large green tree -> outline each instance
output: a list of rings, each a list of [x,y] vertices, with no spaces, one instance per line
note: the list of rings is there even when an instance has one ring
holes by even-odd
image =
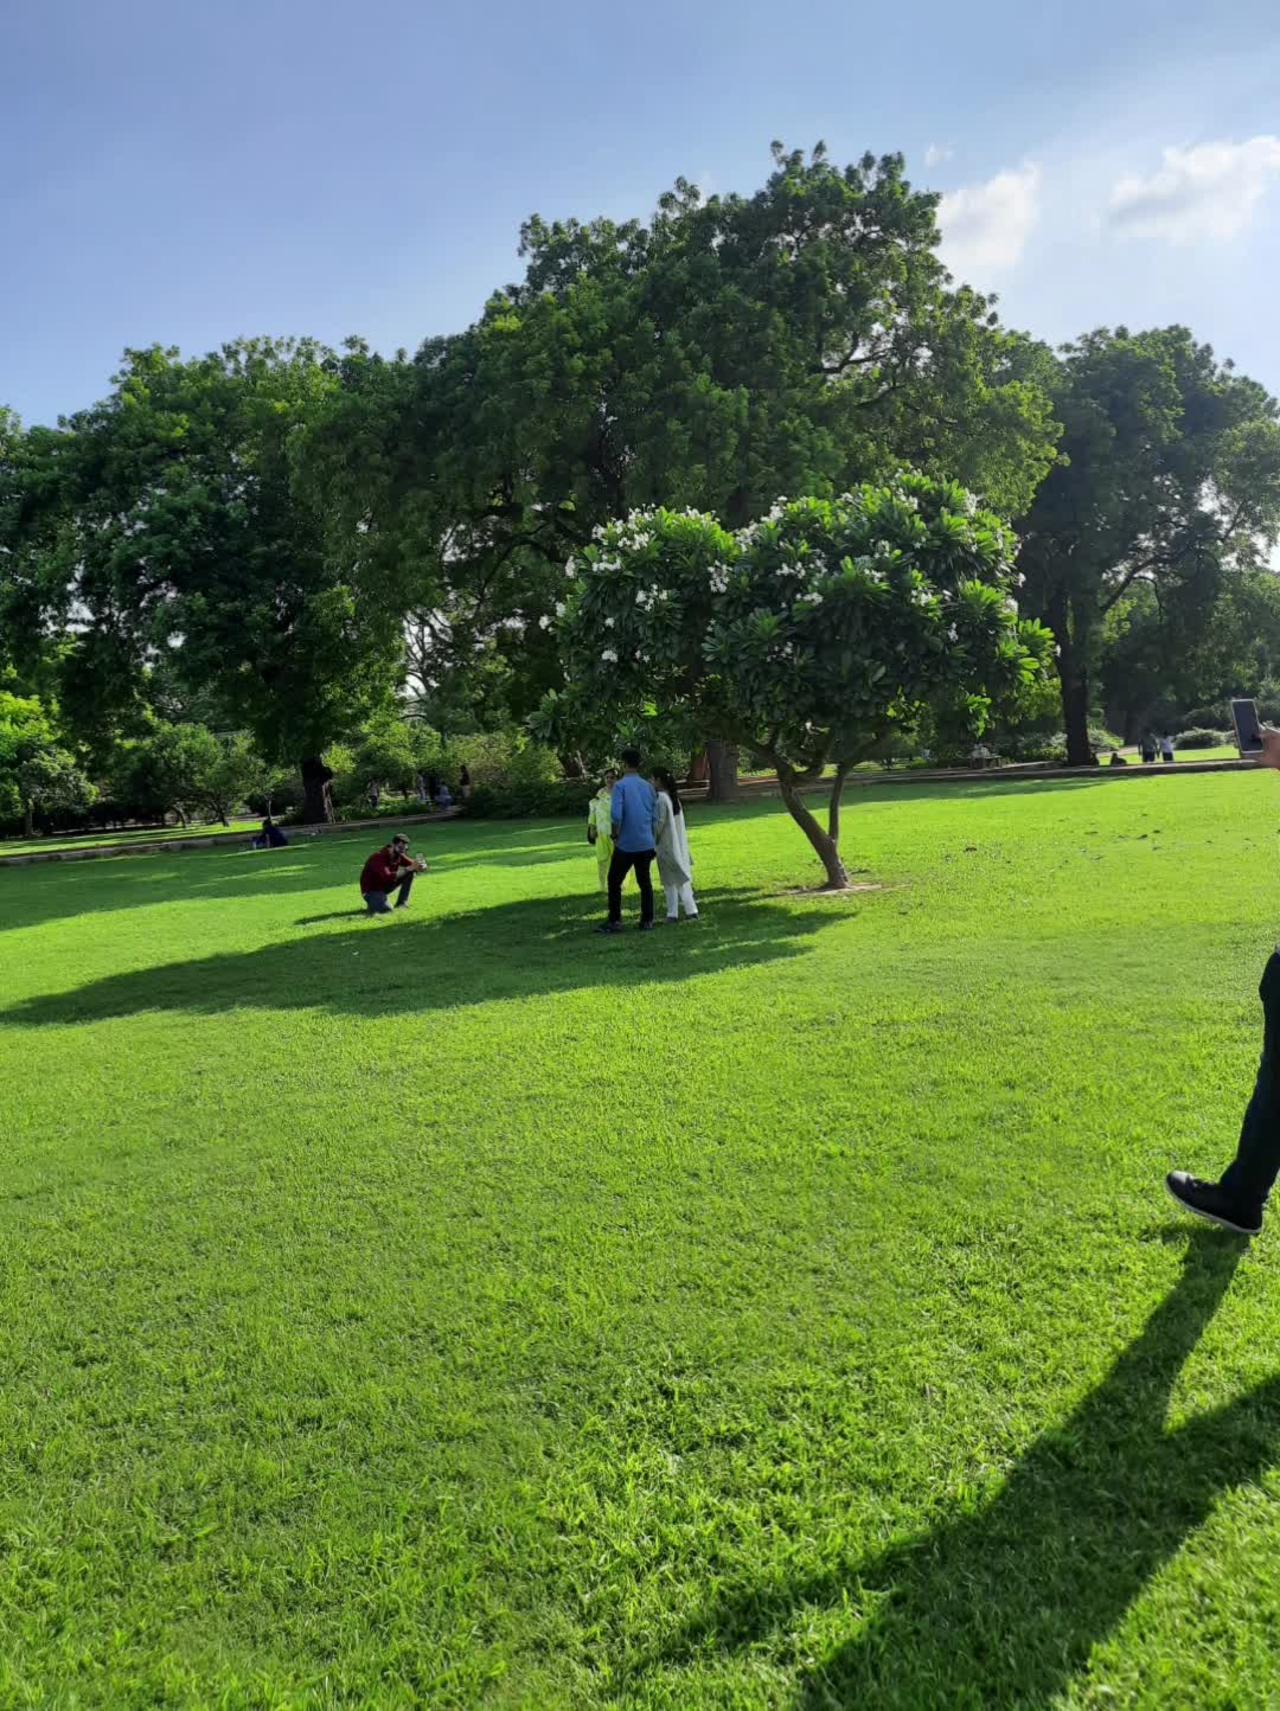
[[[94,792],[71,750],[61,742],[52,716],[37,698],[17,696],[0,689],[0,816],[22,814],[25,836],[32,836],[36,813],[87,807]]]
[[[1007,705],[1040,675],[1050,639],[1040,627],[1019,621],[1012,594],[1014,538],[956,484],[903,475],[890,486],[865,486],[840,499],[780,502],[763,519],[731,534],[703,514],[664,510],[632,513],[570,562],[558,628],[569,682],[543,713],[548,733],[633,726],[651,704],[759,755],[776,768],[786,805],[822,861],[829,887],[849,885],[840,849],[840,809],[845,778],[852,765],[879,752],[895,734],[914,729],[925,712],[963,713],[971,730],[980,734],[996,705]],[[833,768],[825,829],[803,801],[802,775]]]
[[[1257,696],[1280,679],[1280,576],[1270,569],[1239,569],[1228,574],[1207,566],[1213,586],[1206,591],[1194,577],[1166,586],[1137,581],[1107,615],[1100,652],[1099,681],[1106,723],[1126,740],[1133,740],[1150,727],[1168,728],[1189,709],[1203,709],[1220,728],[1229,728],[1229,700],[1236,695]]]
[[[1090,758],[1088,725],[1108,615],[1138,584],[1150,588],[1185,627],[1191,614],[1204,613],[1217,596],[1223,577],[1261,564],[1280,527],[1280,425],[1276,402],[1256,383],[1235,373],[1181,327],[1132,334],[1123,328],[1094,332],[1063,351],[1055,387],[1055,407],[1064,427],[1061,455],[1018,524],[1024,609],[1046,622],[1056,641],[1069,760],[1084,765]]]
[[[317,508],[295,477],[295,448],[300,433],[342,383],[335,358],[312,342],[253,340],[189,361],[160,348],[129,352],[109,398],[54,430],[27,436],[17,501],[8,508],[11,606],[67,627],[75,639],[65,670],[67,707],[138,714],[148,674],[198,687],[229,726],[248,728],[264,754],[300,765],[310,819],[326,813],[321,755],[326,744],[388,698],[401,672],[403,599],[385,565],[370,566],[358,552],[337,550]]]
[[[342,538],[393,574],[413,568],[430,648],[424,674],[436,681],[495,650],[509,668],[503,691],[515,716],[533,706],[560,670],[552,642],[536,628],[560,594],[563,562],[609,520],[641,506],[696,507],[734,529],[762,515],[780,493],[829,497],[909,463],[934,476],[959,478],[1002,514],[1025,508],[1052,458],[1055,430],[1041,380],[1046,353],[1000,328],[987,300],[951,282],[937,253],[936,196],[912,188],[898,155],[837,167],[820,147],[809,157],[774,146],[774,172],[756,194],[704,197],[681,179],[648,222],[529,220],[522,233],[525,279],[494,294],[478,323],[457,337],[427,342],[412,363],[385,362],[358,346],[348,352],[343,388],[309,446],[315,478]]]

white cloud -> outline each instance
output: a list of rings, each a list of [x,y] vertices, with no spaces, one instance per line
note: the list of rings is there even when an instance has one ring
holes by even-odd
[[[953,147],[946,145],[930,144],[926,149],[924,155],[924,164],[928,169],[942,164],[951,159],[955,152]]]
[[[1234,238],[1247,228],[1273,176],[1280,175],[1280,137],[1261,134],[1243,143],[1213,142],[1187,148],[1169,147],[1162,150],[1163,166],[1148,176],[1128,174],[1113,185],[1108,214],[1112,225],[1127,233],[1162,237],[1179,244]]]
[[[1012,269],[1020,260],[1027,240],[1039,217],[1040,168],[1032,162],[1017,170],[1005,170],[987,181],[942,195],[938,215],[942,233],[941,253],[951,269],[962,274],[971,270],[981,275]]]

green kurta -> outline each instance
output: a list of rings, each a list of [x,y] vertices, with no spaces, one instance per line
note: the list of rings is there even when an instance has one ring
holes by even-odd
[[[596,839],[593,847],[599,867],[599,886],[602,891],[607,890],[607,878],[613,852],[612,829],[612,790],[603,786],[589,804],[588,813],[588,826],[596,829]]]

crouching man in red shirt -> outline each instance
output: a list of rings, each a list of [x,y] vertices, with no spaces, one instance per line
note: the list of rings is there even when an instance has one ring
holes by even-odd
[[[388,900],[392,890],[397,892],[396,908],[407,908],[414,875],[426,871],[426,863],[408,858],[408,838],[397,834],[389,844],[369,857],[360,875],[360,889],[367,913],[373,915],[391,913]]]

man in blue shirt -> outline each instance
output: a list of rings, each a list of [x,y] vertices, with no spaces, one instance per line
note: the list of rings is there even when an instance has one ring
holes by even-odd
[[[629,748],[622,753],[623,774],[614,787],[611,800],[611,815],[614,850],[608,874],[609,920],[597,930],[602,933],[620,933],[622,929],[622,885],[628,873],[634,868],[641,897],[640,931],[652,931],[654,924],[654,897],[650,869],[654,859],[657,821],[657,798],[652,786],[639,773],[641,757],[638,751]]]

